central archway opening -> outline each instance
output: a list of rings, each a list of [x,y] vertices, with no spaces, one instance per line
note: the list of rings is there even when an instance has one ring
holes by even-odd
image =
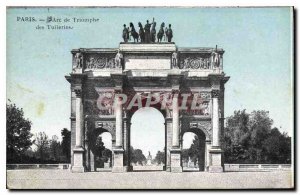
[[[131,142],[130,151],[130,163],[132,167],[133,171],[161,171],[165,170],[166,156],[165,145],[166,147],[165,130],[165,126],[164,124],[165,120],[163,115],[160,111],[155,108],[151,107],[144,107],[137,110],[133,115],[131,119],[131,125],[130,144]]]

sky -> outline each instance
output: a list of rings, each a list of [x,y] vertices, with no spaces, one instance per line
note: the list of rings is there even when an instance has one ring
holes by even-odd
[[[292,135],[293,131],[292,119],[293,115],[292,56],[292,28],[291,11],[289,7],[273,8],[82,8],[70,8],[17,8],[7,10],[7,98],[24,109],[25,117],[32,120],[32,133],[44,131],[50,136],[60,134],[61,129],[66,128],[70,129],[70,85],[63,77],[71,72],[71,50],[75,48],[117,48],[122,40],[122,34],[123,24],[135,23],[136,29],[138,21],[144,24],[147,19],[151,21],[153,16],[158,25],[162,22],[172,25],[174,35],[173,40],[178,47],[218,47],[224,49],[224,71],[230,78],[225,87],[225,117],[232,115],[235,110],[245,109],[249,112],[256,110],[268,110],[271,117],[274,121],[274,126]],[[18,17],[34,17],[40,19],[46,19],[48,15],[57,18],[86,18],[99,18],[99,22],[93,23],[68,23],[73,29],[66,30],[37,30],[36,25],[45,25],[45,22],[26,22],[18,21]],[[136,116],[136,128],[145,131],[151,130],[151,124],[137,122],[144,117]],[[160,116],[153,111],[143,111],[149,119],[156,121]],[[156,129],[151,137],[158,140],[162,133]],[[137,131],[136,136],[140,136]]]

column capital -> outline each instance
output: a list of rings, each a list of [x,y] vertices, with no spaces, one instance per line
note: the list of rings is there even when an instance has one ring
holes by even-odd
[[[220,94],[220,90],[217,89],[213,89],[211,92],[212,99],[213,98],[219,98]]]
[[[179,94],[180,92],[179,87],[177,88],[173,88],[172,90],[172,94]]]
[[[115,87],[114,90],[114,94],[117,95],[118,94],[122,94],[122,90],[123,92],[122,87]]]
[[[77,98],[80,98],[82,94],[82,87],[80,86],[76,86],[74,89],[74,91],[76,95]]]

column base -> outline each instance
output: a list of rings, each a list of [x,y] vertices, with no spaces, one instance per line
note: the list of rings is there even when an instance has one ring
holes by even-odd
[[[222,164],[222,152],[223,152],[220,147],[215,147],[213,145],[209,152],[210,154],[210,160],[211,158],[210,162],[209,169],[208,167],[209,172],[214,173],[224,172],[224,170]]]
[[[219,173],[224,172],[223,167],[221,166],[211,166],[208,168],[210,173]]]
[[[123,173],[124,171],[124,167],[122,166],[115,166],[112,168],[112,172],[115,173]]]
[[[113,151],[114,159],[114,163],[112,168],[112,172],[117,173],[119,173],[124,172],[124,168],[123,164],[124,158],[123,160],[124,154],[124,149],[122,148],[114,148]]]
[[[128,172],[132,172],[133,170],[133,166],[131,165],[129,166],[127,166],[127,170]]]
[[[75,174],[75,172],[80,173],[85,172],[85,170],[83,160],[84,149],[80,147],[75,147],[73,150],[73,156],[74,164],[71,169],[73,173],[74,172]]]
[[[181,149],[177,148],[175,148],[170,150],[171,156],[171,165],[170,169],[171,169],[170,171],[174,173],[177,173],[182,172],[181,159]]]
[[[166,172],[171,172],[171,167],[170,166],[166,166],[165,169]]]
[[[84,173],[85,171],[84,167],[82,166],[77,167],[79,166],[72,166],[71,171],[74,173]]]
[[[130,166],[123,166],[123,172],[129,172],[130,170]]]

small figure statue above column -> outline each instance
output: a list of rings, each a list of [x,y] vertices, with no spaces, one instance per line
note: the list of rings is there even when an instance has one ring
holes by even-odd
[[[83,60],[83,56],[81,52],[77,53],[75,55],[76,64],[76,68],[82,68]]]
[[[176,51],[172,53],[172,68],[179,68],[178,63],[178,55],[177,51]]]
[[[123,55],[124,54],[120,53],[119,49],[115,57],[115,67],[118,68],[122,68],[122,63]]]
[[[215,51],[213,51],[212,55],[212,59],[214,67],[214,68],[218,68],[220,65],[220,55],[217,51],[217,44],[216,47]]]

